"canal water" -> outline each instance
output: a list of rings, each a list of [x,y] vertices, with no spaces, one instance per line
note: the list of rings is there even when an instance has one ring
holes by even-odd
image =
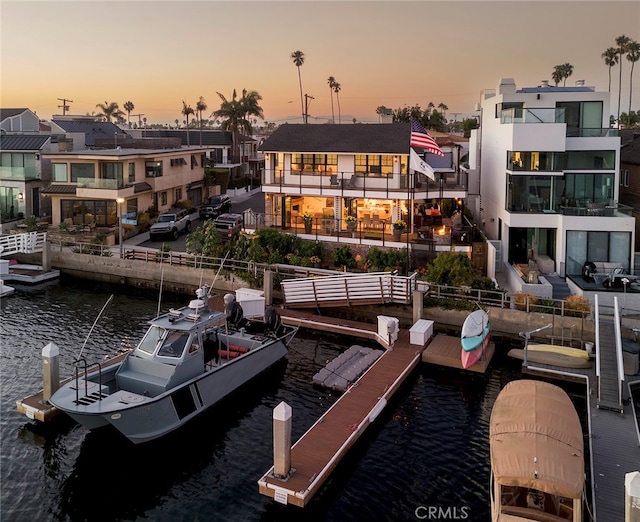
[[[506,358],[507,347],[499,347],[487,374],[479,375],[421,364],[307,508],[285,507],[258,493],[257,480],[272,466],[272,409],[284,400],[293,408],[293,441],[297,440],[340,395],[312,386],[312,376],[328,361],[358,340],[300,331],[283,362],[188,425],[167,437],[137,447],[108,428],[90,433],[62,416],[46,427],[17,413],[14,401],[41,389],[41,348],[53,341],[61,348],[61,376],[70,375],[72,360],[81,352],[91,362],[137,342],[159,307],[157,296],[122,287],[112,287],[79,280],[65,279],[41,288],[23,288],[2,301],[1,313],[0,510],[2,521],[100,521],[133,520],[170,521],[398,521],[417,520],[432,507],[464,520],[489,520],[489,418],[495,398],[506,383],[520,377],[520,362]],[[584,418],[586,407],[583,387],[563,384]],[[161,311],[187,303],[189,296],[163,296]],[[86,337],[110,295],[114,299]]]

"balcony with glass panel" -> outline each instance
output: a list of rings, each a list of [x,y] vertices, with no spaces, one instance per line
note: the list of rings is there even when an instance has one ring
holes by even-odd
[[[76,196],[83,198],[108,199],[113,199],[124,198],[133,196],[134,187],[124,184],[123,179],[82,178],[78,178],[76,188]]]
[[[40,177],[35,166],[29,167],[14,167],[0,166],[0,179],[7,181],[27,181],[40,179]]]

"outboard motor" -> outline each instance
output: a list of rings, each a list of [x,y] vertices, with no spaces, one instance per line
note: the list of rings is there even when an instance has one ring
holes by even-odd
[[[282,324],[281,318],[279,313],[270,305],[265,311],[264,319],[266,331],[271,331],[277,336],[279,331]]]

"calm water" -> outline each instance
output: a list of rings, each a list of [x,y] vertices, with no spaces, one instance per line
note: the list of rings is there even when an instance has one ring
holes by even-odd
[[[466,509],[468,520],[483,521],[489,519],[488,496],[489,465],[488,431],[491,408],[499,391],[507,382],[520,377],[519,364],[498,352],[487,375],[479,376],[422,364],[344,461],[321,492],[305,510],[279,505],[258,493],[257,481],[272,464],[271,429],[272,409],[284,399],[293,407],[293,440],[297,440],[339,395],[311,386],[312,378],[319,368],[345,348],[360,341],[301,333],[293,342],[286,361],[176,433],[145,445],[134,446],[109,429],[89,432],[62,417],[46,429],[16,412],[15,401],[41,388],[41,349],[49,342],[55,342],[62,352],[61,375],[68,376],[72,359],[77,356],[92,325],[110,295],[116,294],[107,312],[100,318],[83,351],[88,360],[99,360],[123,345],[136,343],[144,332],[147,320],[156,315],[157,296],[123,288],[67,279],[42,289],[25,289],[2,301],[1,322],[1,518],[8,521],[87,521],[138,520],[165,521],[296,521],[301,520],[356,521],[393,521],[418,520],[413,513],[418,506]],[[165,296],[161,310],[184,305],[189,297]],[[564,386],[581,412],[585,407],[581,389]]]

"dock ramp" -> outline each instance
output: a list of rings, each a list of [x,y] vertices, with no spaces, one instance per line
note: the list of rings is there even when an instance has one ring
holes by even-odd
[[[0,236],[0,256],[10,256],[19,253],[23,253],[27,254],[34,253],[38,253],[43,251],[46,240],[46,232],[28,232],[26,233],[4,235]]]

